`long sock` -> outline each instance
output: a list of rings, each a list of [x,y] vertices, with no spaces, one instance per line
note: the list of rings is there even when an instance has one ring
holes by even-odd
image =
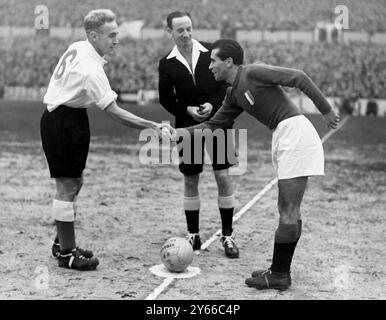
[[[75,222],[77,211],[77,196],[75,196],[73,202],[73,208],[74,216],[74,220]],[[58,233],[57,233],[54,240],[54,243],[59,243],[59,238]],[[57,220],[56,221],[57,223]]]
[[[65,253],[71,251],[76,246],[75,241],[75,237],[74,222],[66,222],[55,220],[57,229],[57,234],[59,239],[60,247],[61,251]]]
[[[57,236],[59,240],[60,246],[61,251],[68,251],[75,248],[75,242],[74,219],[74,205],[72,201],[65,201],[54,199],[53,202],[52,213],[55,220],[56,225],[57,229]]]
[[[234,202],[234,197],[235,196],[231,195],[226,197],[220,196],[218,198],[218,202],[221,219],[222,225],[222,233],[224,236],[228,236],[232,235],[233,230],[232,225],[233,227]]]
[[[301,236],[302,230],[302,220],[300,219],[301,220],[297,220],[298,229],[297,236],[296,240],[292,248],[291,257],[291,264],[292,262],[293,256],[298,242]]]
[[[54,240],[54,243],[60,243],[58,233],[57,233]],[[74,218],[76,218],[76,208],[75,210],[76,206],[74,201]],[[54,222],[58,222],[57,220]]]
[[[55,238],[54,239],[54,243],[60,243],[58,233],[57,231]],[[54,221],[57,222],[59,221]]]
[[[185,213],[187,224],[187,229],[189,233],[198,233],[199,231],[199,211],[197,210],[192,211],[186,210],[185,209]]]
[[[293,253],[296,246],[297,237],[298,233],[298,224],[285,224],[279,223],[279,226],[275,233],[275,239],[273,257],[272,261],[271,270],[275,272],[289,272],[292,260]]]
[[[220,212],[221,219],[222,223],[222,235],[227,236],[233,235],[232,234],[233,230],[232,226],[233,222],[233,218],[234,208],[229,208],[227,209],[223,208],[219,208]]]
[[[199,196],[195,196],[193,197],[184,197],[184,205],[185,213],[187,224],[187,228],[188,232],[193,233],[198,233],[199,231],[199,217],[200,201]]]

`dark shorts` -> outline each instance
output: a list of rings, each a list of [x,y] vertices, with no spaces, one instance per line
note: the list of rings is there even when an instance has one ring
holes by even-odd
[[[204,147],[206,144],[206,149],[210,157],[211,163],[213,170],[223,170],[229,168],[237,163],[236,157],[236,153],[234,144],[233,140],[228,137],[225,130],[224,133],[223,140],[222,138],[218,139],[215,137],[212,139],[213,143],[209,140],[204,138],[200,139],[198,144],[201,149],[201,153],[199,150],[195,150],[195,140],[191,138],[191,158],[189,163],[184,163],[183,153],[183,149],[180,148],[179,152],[180,158],[182,162],[179,165],[179,171],[185,175],[194,175],[202,173],[203,169],[203,165],[208,163],[204,163]]]
[[[58,178],[65,177],[74,178],[80,178],[85,167],[88,154],[90,139],[90,133],[88,117],[86,109],[72,108],[64,106],[60,106],[51,112],[46,109],[42,116],[40,125],[42,145],[49,167],[51,178]]]

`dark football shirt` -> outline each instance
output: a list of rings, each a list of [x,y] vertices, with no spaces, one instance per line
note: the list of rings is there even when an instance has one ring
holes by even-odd
[[[293,87],[301,90],[311,99],[317,108],[322,114],[326,114],[331,111],[331,106],[320,90],[308,76],[301,70],[287,68],[268,65],[260,63],[245,65],[240,66],[232,87],[228,87],[226,95],[221,107],[212,118],[207,121],[190,128],[198,129],[226,127],[230,125],[243,111],[247,112],[270,129],[275,129],[280,122],[291,117],[303,114],[296,105],[295,105],[284,91],[281,86]]]

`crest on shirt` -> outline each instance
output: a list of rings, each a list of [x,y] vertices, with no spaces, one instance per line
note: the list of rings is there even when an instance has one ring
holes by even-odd
[[[245,97],[251,106],[253,106],[255,102],[254,98],[250,91],[248,89],[244,94]]]

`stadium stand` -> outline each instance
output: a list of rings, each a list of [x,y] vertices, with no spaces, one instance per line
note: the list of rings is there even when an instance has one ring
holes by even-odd
[[[386,47],[375,44],[371,45],[362,42],[354,43],[315,43],[311,44],[299,42],[294,43],[274,42],[242,42],[246,52],[246,62],[262,61],[271,64],[302,69],[318,84],[325,94],[329,96],[356,95],[360,97],[386,99]],[[39,87],[47,85],[50,76],[61,54],[70,42],[65,39],[38,37],[26,38],[16,37],[10,42],[4,39],[0,39],[0,57],[5,63],[1,64],[0,84],[11,86]],[[119,92],[136,92],[141,89],[156,89],[158,84],[158,60],[171,48],[171,44],[167,38],[142,40],[123,40],[118,47],[116,54],[107,66],[107,72],[113,88]]]
[[[192,13],[196,29],[220,29],[225,17],[240,29],[270,30],[313,30],[316,21],[333,21],[335,16],[334,9],[336,5],[346,5],[350,11],[350,30],[373,32],[378,31],[386,31],[386,7],[383,0],[323,0],[274,0],[270,1],[258,0],[203,0],[199,1],[181,0],[111,0],[107,2],[100,0],[67,1],[53,0],[0,0],[0,25],[5,26],[34,28],[34,9],[36,5],[48,5],[50,26],[73,28],[81,27],[83,17],[88,11],[97,7],[107,7],[117,12],[119,22],[144,19],[147,28],[163,28],[165,16],[172,9],[186,9]],[[339,97],[354,96],[363,98],[386,99],[386,46],[361,42],[330,43],[276,42],[260,42],[242,41],[246,51],[246,63],[259,60],[272,64],[303,69],[311,76],[326,95]],[[0,38],[0,97],[5,86],[42,87],[46,86],[59,57],[72,40],[40,36],[12,36]],[[122,40],[113,59],[107,66],[107,72],[113,88],[118,92],[136,92],[140,90],[156,89],[158,84],[158,61],[171,47],[171,43],[167,38],[161,37],[157,39],[144,39],[140,40],[128,39]]]
[[[172,8],[188,10],[193,16],[196,28],[205,29],[218,29],[221,24],[221,17],[226,16],[233,20],[243,29],[296,30],[312,30],[316,21],[326,21],[333,22],[335,18],[334,8],[338,5],[346,5],[349,10],[350,20],[350,30],[374,32],[379,31],[386,31],[386,8],[384,0],[285,0],[272,0],[268,1],[262,0],[200,0],[196,1],[186,0],[112,0],[108,1],[100,0],[84,0],[80,1],[74,0],[0,0],[0,25],[15,26],[34,26],[34,9],[36,5],[48,5],[51,25],[59,27],[80,27],[82,19],[88,11],[97,7],[103,7],[111,9],[117,12],[120,21],[128,21],[144,19],[146,27],[153,28],[160,28],[164,26],[164,19]]]

